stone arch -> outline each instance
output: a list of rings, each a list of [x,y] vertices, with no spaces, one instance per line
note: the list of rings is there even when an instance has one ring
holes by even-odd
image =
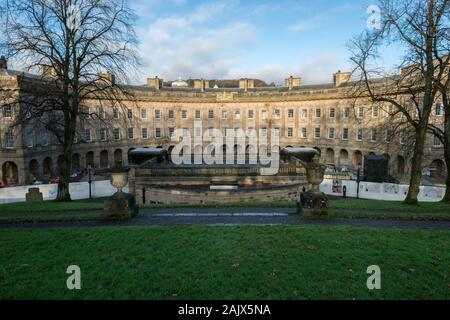
[[[363,165],[363,155],[361,151],[359,150],[355,150],[353,154],[353,165],[355,168],[362,167]]]
[[[331,148],[327,148],[326,151],[325,160],[325,164],[330,165],[335,165],[335,151]]]
[[[2,166],[2,171],[3,183],[7,186],[13,186],[19,184],[19,180],[18,167],[15,162],[10,161],[6,161]]]
[[[52,176],[53,168],[53,162],[51,158],[50,157],[46,157],[43,162],[43,175],[49,178]]]
[[[397,157],[397,174],[400,175],[404,175],[405,173],[405,160],[403,156],[399,155]]]
[[[122,149],[116,149],[114,152],[114,165],[116,166],[118,164],[123,165],[123,154]]]
[[[341,151],[340,149],[339,160],[339,165],[345,167],[343,166],[348,167],[349,163],[349,154],[347,150],[346,149],[342,149]]]
[[[32,159],[29,163],[28,170],[30,183],[31,182],[34,182],[30,180],[34,179],[33,180],[38,178],[39,176],[39,164],[38,160],[34,159]]]
[[[433,161],[430,167],[431,171],[431,176],[436,178],[445,177],[446,175],[446,166],[444,161],[440,159],[437,159]]]
[[[100,168],[103,169],[108,168],[109,166],[109,155],[107,150],[102,150],[100,154]]]
[[[86,168],[90,168],[88,167],[94,168],[94,152],[92,151],[90,151],[86,153]]]
[[[72,155],[72,171],[73,173],[82,171],[81,170],[81,157],[79,153],[76,153]]]

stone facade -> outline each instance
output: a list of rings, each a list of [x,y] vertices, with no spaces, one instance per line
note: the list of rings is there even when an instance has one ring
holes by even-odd
[[[286,80],[286,87],[255,88],[253,79],[240,79],[240,88],[228,89],[212,89],[206,80],[196,82],[194,87],[184,88],[163,87],[163,80],[156,77],[148,80],[147,85],[126,87],[134,94],[134,100],[123,101],[126,106],[116,110],[107,101],[91,100],[86,102],[86,107],[93,113],[97,113],[109,120],[107,126],[101,121],[94,118],[83,119],[80,123],[73,154],[73,172],[82,171],[89,166],[98,169],[108,168],[118,161],[128,162],[128,151],[140,147],[163,147],[169,149],[174,146],[169,136],[174,129],[186,129],[194,136],[194,122],[202,119],[203,133],[210,128],[222,130],[233,129],[278,130],[280,138],[280,147],[314,147],[321,151],[321,161],[330,166],[343,167],[353,170],[363,163],[363,156],[372,153],[389,155],[392,176],[401,176],[407,173],[409,165],[409,155],[400,142],[399,136],[386,143],[385,132],[390,119],[384,110],[368,101],[361,100],[355,108],[348,94],[348,73],[338,72],[332,78],[334,82],[321,85],[301,85],[301,79],[292,77]],[[20,185],[29,182],[33,177],[37,179],[49,179],[58,175],[58,160],[62,148],[53,137],[42,129],[17,127],[10,128],[20,111],[21,106],[8,106],[8,100],[3,99],[0,114],[0,181],[8,180]],[[0,73],[0,93],[14,96],[26,94],[32,95],[36,83],[43,85],[40,77],[2,69]],[[442,171],[446,169],[443,161],[443,146],[435,145],[433,137],[428,136],[424,165]],[[438,124],[443,122],[443,113],[432,114],[432,121]]]

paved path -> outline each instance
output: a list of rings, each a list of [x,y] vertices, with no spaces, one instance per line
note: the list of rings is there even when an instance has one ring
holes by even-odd
[[[21,228],[54,228],[101,227],[109,226],[122,227],[134,226],[139,227],[178,226],[195,225],[224,226],[231,226],[254,225],[260,226],[277,225],[293,225],[297,226],[308,225],[314,225],[331,227],[340,226],[382,228],[421,229],[429,229],[450,230],[450,221],[414,221],[392,220],[358,219],[345,219],[339,218],[323,221],[317,221],[305,220],[294,214],[296,209],[290,208],[214,208],[196,209],[183,208],[181,209],[166,209],[142,210],[140,216],[129,222],[107,222],[95,221],[73,222],[21,223],[13,224],[0,224],[0,229]]]

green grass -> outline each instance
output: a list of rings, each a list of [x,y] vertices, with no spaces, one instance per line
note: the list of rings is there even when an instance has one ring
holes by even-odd
[[[450,299],[450,231],[415,231],[411,230],[303,227],[197,227],[125,228],[18,230],[0,230],[1,251],[0,258],[0,299]],[[82,291],[69,291],[66,287],[68,265],[78,265],[81,269]],[[366,268],[371,265],[380,265],[382,290],[368,291]]]
[[[97,212],[80,212],[74,213],[69,212],[65,213],[41,213],[17,214],[11,213],[4,215],[0,215],[0,223],[26,223],[49,222],[75,221],[86,221],[101,220],[101,215]]]
[[[401,202],[372,200],[339,199],[331,201],[331,207],[337,209],[365,210],[373,210],[402,212],[419,213],[446,213],[450,215],[450,203],[432,202],[422,202],[417,205],[406,205]]]

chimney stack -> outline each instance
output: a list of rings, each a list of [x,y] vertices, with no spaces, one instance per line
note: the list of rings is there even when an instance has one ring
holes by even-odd
[[[299,77],[293,78],[295,77],[291,76],[289,77],[291,78],[285,79],[285,87],[288,87],[290,91],[291,90],[295,87],[300,87],[301,83],[301,78]]]
[[[338,72],[333,75],[333,81],[336,87],[338,87],[346,83],[350,80],[351,76],[351,72],[342,72],[339,70]]]
[[[115,83],[115,75],[111,73],[104,73],[102,74],[98,74],[98,77],[100,81],[104,81],[110,84],[110,85],[114,85]]]
[[[210,88],[210,85],[208,80],[204,80],[202,79],[200,80],[194,80],[194,87],[195,89],[199,89],[203,92],[206,89]]]
[[[1,56],[0,59],[0,70],[5,70],[9,69],[7,67],[7,58],[6,60],[5,56]]]
[[[43,65],[42,68],[42,75],[47,78],[51,78],[53,79],[58,77],[57,72],[53,66],[47,65]]]
[[[162,88],[163,84],[163,79],[159,79],[157,76],[154,78],[148,78],[147,81],[147,85],[150,87],[156,88],[156,90],[160,90]]]
[[[239,88],[241,89],[245,89],[243,90],[248,91],[248,89],[250,89],[254,88],[254,80],[252,79],[243,79],[239,80]]]

